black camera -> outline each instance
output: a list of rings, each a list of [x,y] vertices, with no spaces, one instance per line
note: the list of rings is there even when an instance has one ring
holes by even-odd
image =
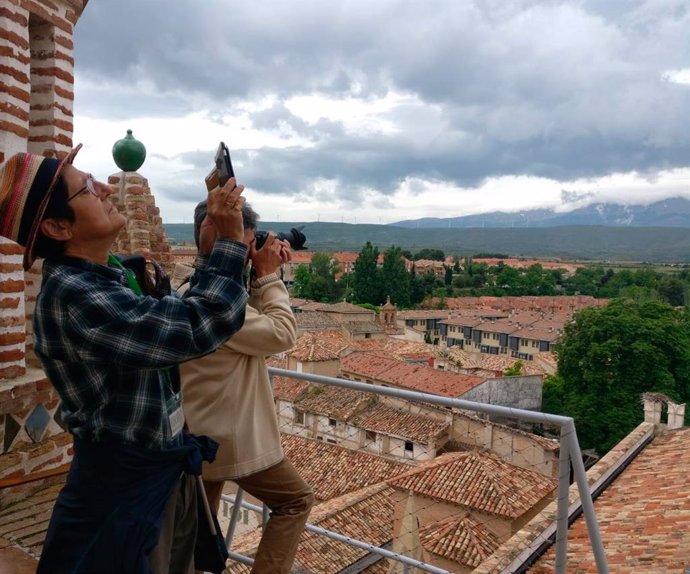
[[[287,232],[280,232],[276,233],[277,239],[282,240],[287,240],[293,250],[298,250],[305,249],[304,244],[306,241],[306,237],[301,231],[304,226],[301,226],[297,228],[292,228]],[[265,243],[268,236],[268,232],[263,230],[258,230],[255,234],[255,246],[256,250],[261,249]]]

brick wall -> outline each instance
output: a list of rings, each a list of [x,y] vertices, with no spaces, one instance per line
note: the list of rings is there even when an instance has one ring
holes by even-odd
[[[62,157],[71,149],[73,124],[73,29],[87,0],[1,0],[0,5],[0,162],[19,152],[27,151],[49,157]],[[17,479],[63,466],[71,457],[71,436],[65,432],[59,413],[59,398],[33,356],[31,323],[36,295],[40,286],[40,262],[25,274],[22,269],[23,248],[0,237],[0,480]]]

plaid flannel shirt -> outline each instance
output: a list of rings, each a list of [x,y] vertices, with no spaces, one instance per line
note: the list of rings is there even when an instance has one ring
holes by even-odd
[[[246,249],[243,243],[227,240],[218,240],[205,266],[196,270],[184,299],[174,295],[158,299],[136,295],[128,286],[124,273],[121,269],[91,263],[81,259],[66,257],[44,261],[42,287],[37,299],[34,317],[34,348],[48,377],[61,397],[63,421],[74,435],[87,440],[112,440],[160,449],[172,447],[180,437],[172,437],[170,415],[180,407],[178,363],[213,351],[243,325],[247,296],[242,280]]]

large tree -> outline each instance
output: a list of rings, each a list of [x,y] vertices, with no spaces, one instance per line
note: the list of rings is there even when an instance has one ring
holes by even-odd
[[[561,395],[546,397],[551,404],[561,404],[563,413],[575,419],[579,439],[583,448],[594,448],[601,454],[609,450],[643,420],[640,394],[650,391],[663,393],[680,402],[690,400],[690,318],[686,309],[677,310],[667,304],[654,301],[640,302],[620,299],[603,308],[587,308],[576,313],[573,321],[567,324],[556,350],[558,361],[558,373],[563,385],[550,385],[550,391]]]
[[[339,284],[335,281],[335,276],[338,271],[338,264],[330,254],[322,253],[313,253],[310,265],[299,265],[295,273],[293,292],[296,296],[323,302],[334,302],[340,300],[341,296],[341,289]]]
[[[385,295],[390,297],[391,301],[399,308],[408,308],[411,304],[410,273],[406,270],[405,261],[400,248],[396,246],[392,246],[384,252],[384,258],[381,273],[383,290]]]
[[[358,303],[369,303],[375,305],[379,305],[385,302],[382,298],[380,283],[380,274],[377,265],[379,254],[378,248],[367,241],[360,252],[355,262],[351,279],[354,301]]]

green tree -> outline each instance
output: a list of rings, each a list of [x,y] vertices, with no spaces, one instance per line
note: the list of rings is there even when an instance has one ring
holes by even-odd
[[[677,310],[667,304],[653,301],[639,302],[628,299],[616,299],[604,308],[586,308],[576,313],[573,321],[566,324],[562,338],[556,348],[559,375],[562,379],[562,411],[575,419],[579,439],[583,448],[594,448],[601,454],[605,453],[632,430],[643,418],[640,397],[642,393],[650,391],[661,392],[680,402],[690,400],[690,320],[686,309]]]
[[[451,287],[453,275],[453,271],[452,266],[450,266],[444,265],[444,283],[447,287]]]
[[[444,261],[445,255],[443,251],[439,249],[424,248],[415,254],[411,259],[415,260],[425,259],[427,260]]]
[[[384,302],[381,286],[380,272],[377,266],[379,254],[378,248],[367,241],[360,252],[354,266],[352,276],[352,288],[354,301],[360,303],[367,303],[378,305]]]
[[[685,284],[678,277],[667,277],[660,280],[658,286],[658,292],[662,299],[673,306],[683,306],[685,303]]]
[[[308,266],[304,264],[300,264],[295,271],[293,286],[293,292],[296,297],[308,299],[312,299],[312,290],[311,286],[312,282],[312,275]]]
[[[399,308],[407,308],[411,306],[410,289],[410,273],[407,272],[404,259],[400,248],[396,246],[392,246],[384,252],[384,258],[381,272],[382,284],[385,295],[390,295],[391,301]]]
[[[504,376],[517,376],[521,375],[522,370],[523,366],[523,362],[521,360],[517,360],[511,367],[506,368],[503,372]]]
[[[337,262],[330,254],[317,252],[313,254],[311,261],[310,270],[312,276],[311,283],[311,298],[317,301],[332,302],[340,300],[341,289],[336,281],[335,276],[339,269]]]

